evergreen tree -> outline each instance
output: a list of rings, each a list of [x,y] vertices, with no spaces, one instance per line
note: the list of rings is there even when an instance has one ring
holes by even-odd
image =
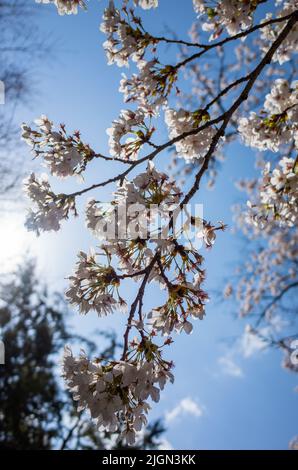
[[[0,282],[0,317],[1,339],[5,347],[5,364],[0,366],[0,448],[16,450],[77,449],[96,449],[115,448],[120,449],[125,447],[115,434],[100,433],[85,413],[78,413],[69,394],[65,389],[59,375],[59,357],[65,344],[78,339],[91,354],[96,350],[93,342],[73,334],[66,322],[68,312],[61,295],[49,293],[36,277],[34,262],[28,261],[19,268],[18,273],[10,275],[8,280]],[[148,427],[136,447],[150,449],[158,447],[158,438],[164,430],[159,421]],[[106,348],[101,352],[101,356],[112,358],[118,345],[114,333],[101,333],[105,340]]]

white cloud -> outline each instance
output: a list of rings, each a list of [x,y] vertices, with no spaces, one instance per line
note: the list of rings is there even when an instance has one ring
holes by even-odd
[[[255,331],[251,326],[247,324],[242,335],[238,339],[233,346],[220,357],[219,357],[217,362],[221,369],[221,373],[227,375],[240,378],[244,376],[242,368],[234,359],[247,359],[255,355],[268,349],[268,344],[266,340],[274,331],[278,332],[288,324],[280,316],[276,315],[270,319],[270,325],[259,329],[257,333]],[[217,372],[215,376],[219,375]]]
[[[223,373],[230,376],[237,377],[243,377],[243,372],[241,368],[238,364],[236,364],[232,356],[230,355],[231,354],[220,357],[218,360],[219,365],[220,364],[222,372]]]
[[[186,397],[181,400],[171,411],[166,412],[165,417],[166,422],[169,423],[173,421],[179,417],[188,414],[198,418],[202,416],[203,412],[203,408],[195,401],[191,398],[190,397]]]
[[[241,338],[239,348],[242,355],[246,358],[253,356],[256,353],[265,349],[266,349],[267,345],[266,341],[257,335],[252,332],[248,325],[245,329],[244,333]],[[270,331],[267,327],[259,330],[259,334],[266,336]]]
[[[258,329],[258,334],[256,334],[250,325],[246,325],[244,332],[240,340],[239,347],[240,353],[246,358],[250,357],[261,351],[267,350],[268,344],[266,338],[271,336],[275,332],[279,332],[288,325],[288,322],[283,319],[278,315],[270,317],[270,323],[268,326]]]
[[[159,445],[158,448],[158,450],[173,450],[173,447],[171,443],[166,439],[162,439],[162,440]]]

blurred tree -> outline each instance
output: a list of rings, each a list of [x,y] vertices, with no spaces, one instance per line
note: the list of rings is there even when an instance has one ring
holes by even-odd
[[[48,58],[51,47],[49,42],[42,39],[35,20],[36,10],[29,0],[0,0],[0,78],[1,82],[0,111],[0,198],[12,198],[12,190],[17,187],[17,183],[22,174],[22,162],[16,150],[19,146],[19,127],[16,123],[14,118],[17,107],[22,104],[28,105],[35,89],[37,64],[46,57]]]
[[[63,385],[59,378],[59,357],[65,344],[79,338],[72,333],[66,323],[67,309],[60,294],[49,295],[47,289],[36,278],[34,261],[26,261],[16,274],[10,275],[8,280],[0,282],[0,317],[1,339],[5,346],[5,364],[0,366],[0,448],[17,450],[62,449],[120,449],[125,447],[117,436],[99,432],[85,413],[78,413],[68,392],[64,390]],[[144,432],[136,444],[136,448],[149,449],[156,448],[159,444],[158,439],[164,430],[161,424],[158,420]],[[114,333],[101,333],[105,347],[100,356],[112,358],[118,345]],[[95,352],[95,343],[80,337],[89,353]]]

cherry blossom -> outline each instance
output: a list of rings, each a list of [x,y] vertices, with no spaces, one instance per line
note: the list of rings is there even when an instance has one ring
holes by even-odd
[[[62,194],[58,195],[54,194],[49,183],[46,175],[43,175],[38,179],[33,172],[24,182],[24,189],[27,195],[34,203],[37,209],[35,211],[30,210],[27,216],[25,224],[28,230],[36,232],[37,236],[42,231],[58,231],[61,225],[61,221],[68,218],[71,211],[76,215],[75,201],[73,197]]]
[[[70,348],[66,346],[63,361],[63,375],[69,388],[78,404],[78,411],[88,409],[92,419],[96,420],[98,428],[112,432],[122,429],[121,435],[131,446],[135,441],[135,435],[147,422],[147,414],[151,407],[147,401],[150,397],[154,402],[158,402],[160,392],[168,381],[173,382],[174,378],[171,372],[172,364],[162,359],[162,349],[151,342],[150,338],[143,338],[140,343],[132,341],[130,353],[131,359],[116,361],[109,363],[104,363],[99,359],[90,362],[83,350],[78,358],[74,357]],[[133,359],[136,351],[139,357],[138,361]]]
[[[70,288],[66,291],[66,296],[70,303],[74,305],[78,305],[81,313],[87,314],[91,309],[96,311],[99,316],[104,316],[110,313],[113,313],[116,308],[124,310],[125,302],[119,295],[118,290],[120,280],[112,266],[104,266],[97,263],[94,255],[88,255],[80,251],[76,270],[74,275],[70,276]],[[117,295],[117,301],[114,297],[115,292]]]
[[[209,40],[212,40],[219,36],[224,28],[226,28],[229,34],[233,35],[244,29],[249,28],[252,24],[254,12],[258,2],[240,2],[236,0],[227,0],[212,2],[205,0],[193,0],[194,11],[199,14],[207,17],[207,22],[203,23],[202,28],[205,31],[212,32]]]
[[[107,133],[109,137],[109,141],[110,153],[112,157],[117,157],[127,159],[136,159],[141,148],[151,137],[153,129],[147,126],[145,122],[145,115],[141,110],[137,110],[136,112],[128,110],[123,110],[120,114],[119,118],[113,121],[111,128],[107,129]],[[125,141],[123,144],[122,139],[127,136]]]
[[[148,315],[149,323],[152,327],[154,331],[163,335],[170,335],[174,330],[178,332],[185,331],[188,335],[193,331],[193,326],[190,320],[193,319],[203,319],[205,314],[204,304],[208,298],[207,294],[200,289],[200,284],[196,283],[187,283],[180,285],[172,285],[169,289],[169,297],[167,303],[160,307],[153,309]]]
[[[134,3],[144,9],[158,8],[158,0],[134,0]]]
[[[142,59],[145,53],[147,47],[150,43],[154,43],[154,39],[142,30],[141,20],[135,16],[133,10],[123,9],[123,15],[121,15],[121,11],[116,8],[113,0],[109,0],[109,6],[104,10],[103,21],[101,24],[100,29],[103,33],[107,35],[107,40],[104,42],[103,46],[106,52],[109,65],[115,63],[120,67],[124,66],[128,67],[130,58],[136,62]],[[142,2],[142,5],[148,4],[148,2]]]
[[[260,185],[259,196],[259,200],[248,202],[248,219],[251,219],[252,223],[263,227],[268,221],[273,220],[282,225],[294,226],[297,222],[298,218],[298,181],[297,162],[291,158],[285,157],[279,161],[278,166],[271,171],[268,163],[263,172],[263,179]]]
[[[298,37],[298,27],[295,26],[285,40],[282,45],[278,49],[274,55],[273,61],[278,62],[280,65],[290,60],[293,53],[297,53]],[[264,51],[268,50],[268,48],[276,38],[282,29],[283,25],[284,24],[280,23],[276,25],[270,25],[261,29],[261,49]],[[288,0],[290,1],[277,0],[276,3],[277,6],[282,5],[282,9],[278,11],[276,16],[281,18],[291,13],[296,10],[298,5],[297,0]],[[273,17],[272,13],[267,13],[264,21],[268,21]]]
[[[46,4],[53,3],[57,8],[59,15],[64,15],[77,14],[78,12],[78,7],[80,7],[84,9],[86,9],[86,5],[84,1],[82,0],[35,0],[37,4],[38,3]]]
[[[66,131],[65,127],[62,123],[57,131],[53,127],[53,122],[48,119],[44,114],[34,121],[38,129],[36,131],[26,124],[22,124],[22,139],[32,148],[32,152],[35,158],[43,157],[45,166],[48,167],[52,175],[63,178],[68,176],[77,175],[83,172],[87,164],[94,158],[95,154],[93,150],[88,145],[83,143],[80,137],[80,133],[76,132],[72,135],[68,135]]]
[[[239,120],[239,125],[238,129],[246,145],[256,148],[263,151],[268,149],[272,151],[277,152],[281,146],[287,144],[292,139],[297,139],[298,104],[297,83],[293,82],[290,86],[286,80],[282,79],[277,79],[273,85],[270,93],[266,95],[264,105],[264,112],[259,114],[252,112],[248,118],[244,117]]]
[[[185,138],[180,140],[175,144],[178,156],[183,157],[187,162],[197,158],[199,162],[202,162],[216,132],[216,130],[211,127],[207,127],[201,131],[188,136]],[[184,133],[192,131],[199,127],[200,123],[209,118],[205,115],[200,115],[200,112],[192,113],[182,109],[177,111],[172,109],[167,109],[165,113],[165,120],[169,130],[169,135],[171,140]]]
[[[138,61],[137,66],[139,70],[139,74],[134,74],[128,79],[124,73],[122,80],[120,82],[120,92],[124,93],[125,102],[135,102],[140,110],[147,116],[154,116],[158,115],[159,108],[167,104],[167,98],[171,91],[175,82],[177,75],[177,70],[173,67],[168,65],[164,66],[159,63],[157,59],[153,59],[149,61],[143,60]]]

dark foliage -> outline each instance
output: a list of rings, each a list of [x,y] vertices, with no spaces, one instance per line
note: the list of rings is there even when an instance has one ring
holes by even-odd
[[[59,375],[59,359],[65,344],[77,341],[91,354],[96,351],[95,343],[72,333],[66,322],[68,311],[61,296],[57,294],[49,295],[46,288],[42,287],[35,274],[34,262],[27,261],[19,270],[0,284],[0,336],[5,346],[5,364],[0,366],[0,448],[17,450],[76,449],[102,449],[107,448],[122,449],[126,446],[114,436],[98,432],[96,427],[85,413],[78,413],[68,392],[64,389],[64,385]],[[158,447],[158,440],[164,429],[159,421],[148,427],[136,448],[151,449]],[[105,349],[100,351],[100,355],[109,358],[113,357],[118,344],[114,333],[100,333],[100,343],[105,345]]]

